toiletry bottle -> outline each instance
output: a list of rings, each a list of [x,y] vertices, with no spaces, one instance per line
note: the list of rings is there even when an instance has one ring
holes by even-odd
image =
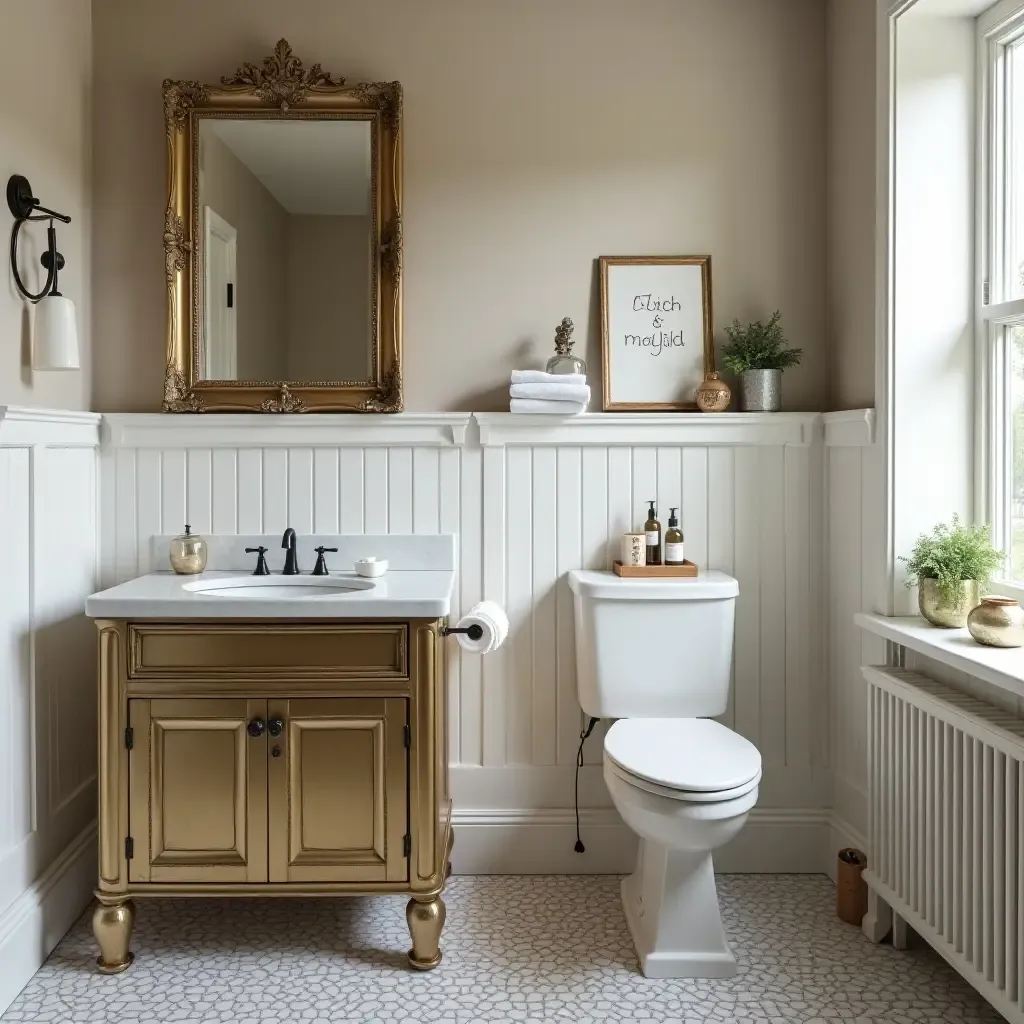
[[[661,525],[656,516],[655,501],[651,500],[649,504],[649,516],[643,529],[646,535],[646,565],[662,565],[661,538]]]
[[[671,508],[666,532],[664,549],[665,553],[665,566],[679,566],[684,564],[684,538],[677,519],[678,508]]]

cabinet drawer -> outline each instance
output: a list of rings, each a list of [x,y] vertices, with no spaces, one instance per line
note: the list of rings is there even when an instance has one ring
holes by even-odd
[[[317,677],[399,679],[408,677],[406,625],[402,623],[322,624],[283,625],[277,624],[144,624],[129,626],[128,677],[138,679],[174,676],[254,677],[287,675],[291,678]]]

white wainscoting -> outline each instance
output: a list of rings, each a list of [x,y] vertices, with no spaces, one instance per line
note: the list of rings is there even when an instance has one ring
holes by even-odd
[[[721,864],[745,870],[821,870],[831,787],[827,763],[823,567],[824,505],[820,417],[814,414],[674,415],[593,414],[569,420],[492,414],[403,415],[378,417],[113,415],[106,417],[102,467],[102,578],[105,586],[150,570],[149,537],[183,528],[220,534],[275,533],[289,525],[304,533],[458,532],[460,565],[456,612],[487,596],[506,606],[512,625],[509,641],[495,656],[454,656],[450,676],[452,779],[459,830],[455,870],[609,871],[630,869],[633,843],[611,808],[600,770],[601,729],[588,741],[579,787],[587,854],[572,853],[574,765],[582,716],[576,701],[572,600],[563,574],[573,567],[608,567],[621,533],[644,522],[648,498],[656,498],[663,523],[671,505],[680,505],[688,556],[701,565],[731,571],[740,579],[734,688],[725,721],[759,745],[766,763],[760,803],[742,843]]]
[[[826,451],[827,523],[825,542],[827,573],[829,744],[833,782],[831,848],[852,844],[866,851],[867,819],[867,687],[861,672],[861,665],[885,663],[884,643],[854,626],[853,617],[859,611],[885,610],[877,607],[884,591],[885,511],[883,496],[883,457],[875,438],[874,411],[860,410],[823,415]]]
[[[0,406],[0,534],[3,538],[3,587],[0,596],[0,708],[5,720],[5,742],[0,745],[0,1013],[7,1007],[87,904],[95,881],[95,633],[83,613],[83,599],[97,587],[97,453],[100,416]]]

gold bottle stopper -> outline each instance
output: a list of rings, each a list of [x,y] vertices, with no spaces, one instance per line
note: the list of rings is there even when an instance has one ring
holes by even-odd
[[[200,535],[192,534],[190,526],[186,524],[184,534],[174,538],[170,543],[170,562],[173,569],[176,573],[185,575],[198,574],[204,571],[207,565],[208,549],[206,540]]]

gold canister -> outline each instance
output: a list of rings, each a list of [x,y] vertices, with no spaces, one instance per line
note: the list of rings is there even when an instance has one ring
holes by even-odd
[[[974,580],[962,581],[958,598],[953,602],[948,602],[942,597],[936,578],[922,578],[919,583],[919,606],[921,613],[930,623],[941,628],[964,628],[967,624],[968,614],[981,603],[980,584]]]
[[[711,370],[695,391],[695,401],[701,411],[707,413],[724,412],[728,410],[731,399],[731,390],[727,383],[721,380],[717,372]]]
[[[170,563],[175,573],[188,575],[201,573],[206,569],[208,554],[208,548],[207,543],[203,537],[191,533],[190,525],[186,525],[184,534],[171,540],[170,545]]]
[[[981,603],[970,612],[967,619],[967,627],[972,636],[979,644],[999,648],[1018,648],[1024,646],[1024,611],[1016,600],[1011,598],[990,596],[983,599]]]

